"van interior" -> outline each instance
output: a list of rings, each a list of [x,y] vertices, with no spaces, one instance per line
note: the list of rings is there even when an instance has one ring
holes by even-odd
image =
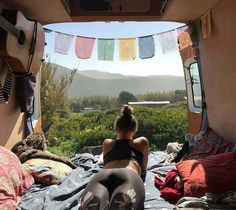
[[[236,28],[234,22],[236,15],[236,1],[232,0],[109,0],[54,0],[46,1],[36,0],[32,1],[22,0],[1,0],[0,5],[1,16],[0,21],[0,130],[0,144],[4,149],[11,150],[29,135],[42,132],[42,123],[40,89],[40,71],[43,60],[45,41],[45,30],[43,26],[48,24],[69,22],[112,21],[171,21],[186,24],[183,34],[189,38],[181,47],[181,36],[178,37],[179,49],[182,61],[187,95],[187,132],[181,149],[176,153],[174,166],[178,174],[183,178],[181,192],[173,186],[173,191],[168,191],[166,187],[168,179],[164,181],[160,174],[165,174],[164,179],[173,166],[173,161],[170,165],[166,163],[166,152],[161,151],[151,153],[149,158],[150,162],[146,182],[146,198],[144,204],[145,209],[235,209],[236,182],[234,178],[236,174],[236,158],[235,154],[236,132],[234,126],[236,122],[236,111],[234,105],[236,101],[235,83],[236,77],[235,71],[236,61],[234,57],[236,50],[236,41],[234,35]],[[64,158],[50,157],[51,161],[58,161],[65,163],[63,176],[68,178],[53,183],[45,188],[34,185],[30,186],[24,193],[15,193],[9,204],[0,201],[0,208],[12,209],[8,205],[13,205],[15,209],[79,209],[81,194],[91,175],[97,172],[101,161],[97,156],[101,151],[97,146],[82,150],[90,157],[83,155],[70,160]],[[190,196],[201,200],[201,204],[194,206],[194,199],[190,200]],[[4,153],[0,158],[0,163],[4,158]],[[32,113],[30,106],[35,106]],[[30,83],[24,82],[30,78]],[[0,183],[0,191],[2,191],[1,182]],[[40,154],[40,159],[44,156]],[[188,199],[189,204],[185,204]]]

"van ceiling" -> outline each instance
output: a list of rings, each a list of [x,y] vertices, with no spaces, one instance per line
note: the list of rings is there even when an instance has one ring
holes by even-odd
[[[22,11],[26,17],[37,20],[43,24],[63,22],[100,21],[166,21],[185,22],[191,21],[199,17],[214,6],[219,0],[128,0],[130,1],[124,0],[49,0],[45,1],[39,0],[10,0],[1,0],[1,2],[5,7]],[[134,1],[133,6],[129,3]],[[142,7],[138,6],[137,1]],[[124,8],[129,8],[126,10],[122,9]],[[127,1],[130,5],[127,6]],[[137,9],[135,12],[135,6]],[[142,10],[139,8],[145,8]]]

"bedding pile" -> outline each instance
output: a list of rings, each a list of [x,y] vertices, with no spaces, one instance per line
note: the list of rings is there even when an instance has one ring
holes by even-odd
[[[26,194],[21,197],[21,201],[16,210],[29,210],[36,209],[53,210],[51,209],[60,210],[79,210],[81,196],[86,185],[90,181],[91,177],[101,170],[99,163],[100,155],[93,155],[89,153],[84,153],[77,155],[70,160],[79,166],[75,169],[65,178],[61,184],[56,185],[47,186],[40,184],[35,184],[28,190]],[[159,209],[171,210],[175,206],[171,204],[163,199],[160,195],[160,193],[154,185],[154,177],[157,172],[164,174],[174,168],[174,164],[164,164],[167,155],[166,152],[158,151],[160,152],[150,152],[149,157],[148,169],[147,174],[145,185],[146,193],[145,205],[145,209]]]
[[[16,208],[20,201],[20,197],[31,187],[34,182],[34,180],[30,173],[23,167],[22,166],[17,156],[13,153],[1,146],[0,147],[0,201],[0,209],[7,210],[9,209],[12,210]]]
[[[185,144],[173,143],[167,144],[167,151],[162,151],[150,152],[149,157],[146,180],[144,184],[146,193],[144,207],[144,209],[153,209],[163,210],[192,208],[193,209],[210,209],[216,206],[220,209],[235,209],[236,197],[236,146],[217,134],[214,130],[209,128],[203,133],[201,132],[197,135],[186,134]],[[14,203],[8,204],[15,206],[17,210],[25,210],[40,209],[49,210],[53,209],[58,210],[78,210],[80,207],[80,200],[83,192],[87,184],[94,175],[102,169],[102,154],[97,155],[87,152],[75,155],[72,159],[61,158],[47,152],[45,148],[39,147],[45,143],[44,138],[40,142],[36,141],[31,141],[35,136],[31,138],[19,143],[13,150],[18,154],[19,159],[12,153],[15,158],[20,170],[19,176],[22,176],[22,171],[27,164],[33,168],[38,177],[50,178],[49,182],[35,179],[34,185],[31,174],[23,174],[22,181],[14,182],[23,184],[23,191],[19,191],[13,187],[10,193],[13,196],[6,198]],[[1,191],[3,195],[5,189],[3,180],[2,182]],[[186,150],[186,145],[190,148],[183,155],[183,149]],[[4,201],[5,197],[0,200],[0,208]],[[174,161],[180,157],[180,152],[182,158],[179,162]],[[22,161],[21,167],[19,160]],[[6,179],[8,173],[5,173]],[[30,141],[30,144],[26,142]]]
[[[157,173],[155,177],[155,186],[160,190],[162,198],[176,205],[175,209],[181,209],[190,207],[200,209],[210,209],[214,206],[218,205],[219,209],[234,209],[236,199],[235,195],[236,189],[236,145],[228,141],[218,134],[212,129],[208,127],[205,132],[201,132],[197,135],[186,134],[186,140],[189,146],[188,151],[184,154],[179,162],[175,164],[176,169],[172,169],[166,174]]]

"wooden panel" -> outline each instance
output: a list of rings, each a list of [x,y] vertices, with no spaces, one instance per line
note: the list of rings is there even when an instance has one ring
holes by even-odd
[[[105,13],[86,13],[82,14],[79,9],[79,0],[52,0],[48,1],[36,0],[32,1],[26,0],[1,0],[1,2],[4,2],[7,7],[19,10],[21,10],[26,17],[37,20],[43,24],[63,22],[76,21],[133,21],[159,21],[157,20],[166,21],[187,22],[195,19],[199,17],[204,13],[215,5],[219,0],[168,0],[168,7],[164,11],[164,13],[161,13],[162,7],[160,1],[156,0],[151,0],[151,8],[148,12],[128,13],[116,14],[112,16]]]
[[[202,116],[201,113],[198,113],[188,112],[188,132],[194,134],[200,133],[199,132],[201,125]]]
[[[202,15],[208,10],[215,6],[219,0],[173,0],[171,1],[170,1],[161,19],[162,20],[167,20],[179,22],[186,22],[193,21],[198,18]]]
[[[232,0],[220,1],[212,11],[212,35],[207,39],[201,39],[200,46],[200,52],[202,66],[202,70],[205,93],[209,125],[221,135],[236,144],[236,131],[235,127],[236,121],[236,82],[236,70],[235,72],[236,61],[235,57],[236,51],[236,41],[235,37],[236,31],[235,23],[236,15],[236,1]]]
[[[16,142],[22,139],[23,135],[23,125],[24,121],[23,119],[23,115],[20,111],[18,102],[16,100],[15,89],[15,85],[13,80],[13,83],[12,88],[9,100],[7,104],[0,104],[0,132],[1,130],[0,137],[0,145],[5,146],[5,147],[10,149]],[[4,74],[6,73],[6,68],[4,68],[0,61],[0,69],[1,73],[0,75],[0,79],[4,78]]]
[[[70,15],[64,5],[60,0],[35,0],[31,1],[27,0],[10,0],[12,1],[4,0],[0,0],[4,2],[6,6],[12,9],[20,10],[27,18],[34,19],[38,21],[42,24],[52,23],[61,22],[71,21]]]

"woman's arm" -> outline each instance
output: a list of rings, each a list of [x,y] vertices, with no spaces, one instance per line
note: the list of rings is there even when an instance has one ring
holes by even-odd
[[[143,153],[143,158],[142,167],[145,171],[147,169],[148,159],[149,147],[149,143],[147,138],[145,137],[141,137],[137,138],[133,140],[133,144],[134,148],[138,150]]]

